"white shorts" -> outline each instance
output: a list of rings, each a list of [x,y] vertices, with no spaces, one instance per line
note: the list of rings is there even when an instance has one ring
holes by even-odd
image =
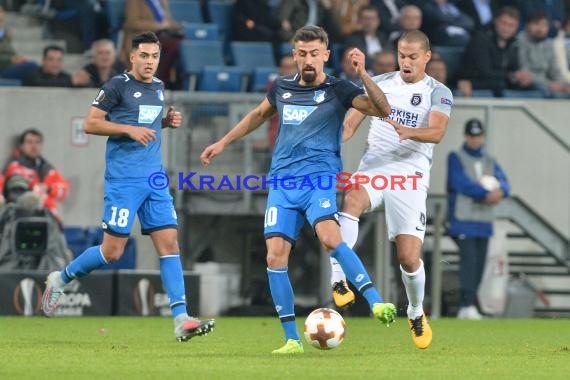
[[[425,170],[411,163],[398,161],[386,162],[369,156],[367,161],[365,154],[357,170],[353,175],[351,179],[354,187],[357,182],[367,191],[371,205],[370,210],[374,210],[384,203],[389,240],[394,241],[399,234],[404,234],[416,236],[423,242],[425,234],[426,222],[426,205],[427,191],[429,187],[429,169]]]

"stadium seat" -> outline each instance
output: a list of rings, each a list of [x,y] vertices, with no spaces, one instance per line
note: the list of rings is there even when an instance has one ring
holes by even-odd
[[[200,91],[225,92],[239,92],[242,88],[242,74],[240,68],[229,66],[205,66],[202,70],[198,81],[197,90]]]
[[[115,262],[108,264],[101,268],[103,270],[132,269],[136,269],[136,260],[137,252],[135,239],[131,237],[128,240],[123,254],[120,259]],[[89,227],[84,230],[86,238],[86,248],[101,244],[103,240],[103,230],[99,227]]]
[[[0,78],[0,86],[5,87],[11,87],[20,86],[22,85],[22,81],[18,79],[12,79],[4,78]]]
[[[234,1],[215,0],[211,0],[207,2],[207,8],[209,16],[209,22],[217,24],[222,38],[226,38],[230,32],[231,24],[231,13],[234,5]]]
[[[280,46],[280,56],[287,56],[292,55],[292,51],[293,47],[291,43],[287,42],[283,42]]]
[[[250,73],[255,67],[264,66],[266,67],[271,66],[276,66],[271,43],[267,42],[237,42],[233,41],[230,45],[231,52],[235,66],[240,67],[244,73]]]
[[[181,64],[185,79],[184,78],[183,88],[187,90],[194,90],[197,76],[202,70],[204,66],[212,65],[213,66],[224,66],[225,64],[222,49],[222,43],[219,41],[185,40],[181,44]]]
[[[544,93],[538,90],[510,90],[506,89],[508,90],[503,90],[502,94],[504,98],[516,98],[537,99],[541,99],[545,98]]]
[[[490,98],[494,97],[493,91],[489,89],[478,89],[476,90],[472,90],[472,94],[471,96],[475,98]],[[465,97],[465,95],[462,91],[458,90],[453,90],[453,95],[456,97]]]
[[[191,40],[197,40],[214,41],[219,40],[219,28],[217,24],[193,23],[183,23],[185,34],[185,38]]]
[[[85,228],[80,227],[64,227],[64,235],[68,248],[72,251],[73,257],[76,257],[84,251],[88,246],[88,241]]]
[[[438,54],[441,58],[446,64],[447,68],[447,77],[448,83],[455,83],[456,78],[463,58],[464,48],[456,46],[433,46],[432,49],[433,52]]]
[[[170,6],[171,13],[174,19],[179,22],[184,23],[204,23],[204,19],[202,15],[201,5],[199,0],[188,0],[184,1],[180,0],[173,0],[169,2]]]
[[[266,92],[268,88],[268,84],[276,78],[279,74],[279,67],[256,67],[252,72],[250,77],[249,86],[249,92]]]

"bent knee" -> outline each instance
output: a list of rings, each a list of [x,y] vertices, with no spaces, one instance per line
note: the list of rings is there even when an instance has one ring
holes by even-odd
[[[371,206],[369,198],[367,191],[363,188],[349,190],[346,194],[343,199],[343,211],[353,216],[358,217],[366,210]]]

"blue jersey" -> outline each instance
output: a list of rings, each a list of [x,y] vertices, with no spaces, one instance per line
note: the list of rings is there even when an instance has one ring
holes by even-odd
[[[270,171],[270,177],[282,178],[291,176],[300,177],[318,173],[330,173],[335,175],[342,170],[342,165],[340,153],[343,120],[347,111],[352,105],[353,98],[365,92],[360,88],[348,81],[328,76],[321,85],[314,87],[303,86],[299,84],[299,74],[277,78],[267,96],[268,101],[276,108],[279,115],[279,130],[273,155]]]
[[[128,72],[114,77],[104,84],[97,97],[91,105],[107,112],[106,119],[114,123],[151,128],[156,131],[156,139],[150,142],[146,147],[125,135],[119,135],[109,136],[106,148],[106,179],[135,181],[142,180],[148,180],[150,174],[163,170],[161,154],[161,136],[163,107],[164,103],[163,82],[155,78],[149,83],[138,81]]]

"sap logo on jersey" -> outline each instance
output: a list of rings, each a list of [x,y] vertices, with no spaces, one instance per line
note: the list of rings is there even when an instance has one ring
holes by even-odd
[[[285,105],[283,109],[283,124],[300,125],[318,106],[307,106],[289,105]]]
[[[143,105],[139,105],[139,110],[138,123],[143,124],[152,124],[157,117],[162,111],[162,106]]]

